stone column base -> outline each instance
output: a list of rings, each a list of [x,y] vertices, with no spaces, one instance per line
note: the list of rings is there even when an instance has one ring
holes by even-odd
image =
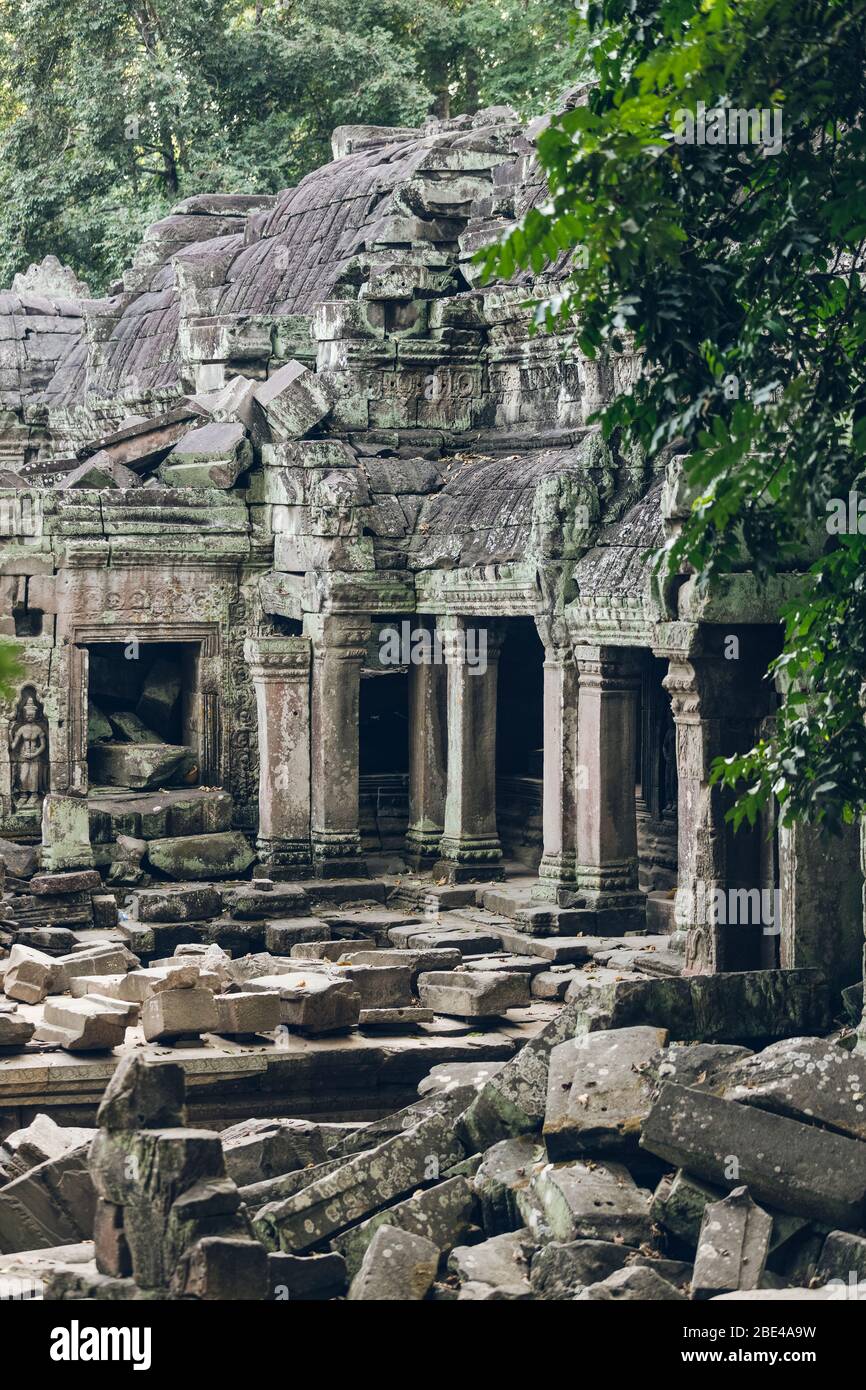
[[[342,877],[361,878],[369,878],[369,870],[365,858],[361,856],[360,834],[331,833],[314,830],[312,834],[312,859],[314,875],[323,878],[338,878]]]
[[[502,852],[498,837],[479,837],[475,839],[464,837],[457,839],[443,836],[440,843],[441,858],[433,865],[434,878],[445,877],[449,883],[457,883],[488,879],[499,880],[505,876],[501,863]]]
[[[541,903],[554,903],[560,906],[573,907],[576,890],[576,875],[575,856],[572,852],[559,854],[545,854],[539,864],[538,881],[533,887],[531,893],[531,901]]]
[[[403,857],[410,866],[418,870],[428,869],[438,860],[443,832],[442,827],[430,827],[417,825],[408,827],[405,839],[405,848]]]
[[[310,840],[293,840],[277,837],[258,836],[256,843],[259,864],[269,871],[291,871],[292,877],[307,877],[312,871],[312,854]]]

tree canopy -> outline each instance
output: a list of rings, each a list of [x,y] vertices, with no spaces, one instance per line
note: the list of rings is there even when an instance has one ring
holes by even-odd
[[[567,251],[574,269],[562,290],[537,306],[538,326],[573,331],[587,355],[639,350],[647,368],[638,385],[603,412],[603,424],[656,457],[664,447],[680,451],[692,505],[688,519],[661,559],[670,574],[690,567],[706,584],[718,570],[752,570],[762,583],[784,571],[809,571],[785,612],[785,642],[773,671],[786,691],[773,738],[715,768],[715,776],[740,789],[733,820],[754,819],[761,804],[776,796],[784,819],[807,817],[834,828],[866,810],[866,741],[861,694],[866,673],[866,538],[852,522],[866,466],[866,298],[863,279],[866,222],[866,2],[857,0],[594,0],[586,10],[595,80],[586,105],[556,116],[538,142],[551,196],[487,254],[487,272],[511,275],[516,264],[539,272]]]
[[[119,275],[146,226],[182,197],[198,192],[272,192],[288,186],[330,157],[329,132],[340,123],[417,124],[429,114],[454,115],[504,101],[532,115],[572,80],[574,55],[568,45],[568,13],[557,0],[316,0],[4,0],[0,0],[0,282],[51,251],[101,292]]]

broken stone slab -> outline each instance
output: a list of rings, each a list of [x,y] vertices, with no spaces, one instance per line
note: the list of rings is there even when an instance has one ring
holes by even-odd
[[[197,427],[182,437],[169,453],[160,468],[161,479],[170,487],[179,486],[231,488],[239,476],[252,464],[252,450],[244,425],[238,421],[212,422]]]
[[[543,1135],[549,1157],[554,1160],[591,1153],[618,1153],[637,1150],[641,1127],[652,1106],[653,1084],[648,1070],[654,1056],[667,1043],[667,1030],[648,1027],[636,1027],[587,1034],[557,1045],[551,1052]]]
[[[14,1053],[22,1050],[31,1039],[35,1030],[35,1024],[26,1018],[16,1010],[0,1006],[0,1053]],[[2,1168],[2,1146],[0,1146],[0,1168]]]
[[[108,1083],[97,1113],[97,1125],[109,1134],[146,1128],[182,1128],[185,1123],[185,1080],[183,1068],[175,1062],[156,1060],[131,1053],[122,1059]]]
[[[418,990],[421,1003],[435,1012],[460,1018],[496,1017],[515,1007],[526,1007],[530,1004],[529,977],[521,974],[489,972],[461,972],[427,972],[418,976]]]
[[[463,955],[482,955],[499,949],[499,939],[487,932],[468,930],[457,927],[425,927],[414,925],[388,929],[387,937],[396,946],[403,949],[426,950],[456,949]]]
[[[534,1139],[527,1137],[517,1137],[501,1141],[487,1149],[474,1175],[473,1188],[479,1199],[483,1229],[489,1235],[515,1230],[522,1225],[517,1199],[518,1193],[528,1188],[530,1181],[545,1159],[544,1147]]]
[[[367,1216],[427,1181],[467,1155],[454,1134],[452,1124],[442,1116],[434,1115],[382,1144],[370,1152],[359,1154],[284,1202],[267,1205],[258,1212],[255,1224],[257,1232],[270,1248],[301,1252]]]
[[[455,1176],[423,1190],[354,1226],[332,1239],[331,1246],[345,1258],[350,1279],[356,1274],[373,1236],[383,1226],[395,1227],[430,1240],[442,1254],[476,1231],[477,1202],[469,1183],[464,1176]]]
[[[722,1293],[759,1287],[768,1255],[774,1219],[753,1202],[746,1186],[735,1188],[721,1201],[708,1204],[705,1209],[697,1247],[692,1280],[692,1296],[697,1299],[708,1299]]]
[[[174,1297],[210,1301],[257,1301],[267,1299],[270,1293],[270,1271],[266,1251],[260,1243],[242,1236],[204,1235],[190,1246],[181,1256],[172,1273],[170,1287]]]
[[[279,1252],[269,1252],[268,1259],[271,1281],[271,1299],[275,1301],[318,1301],[341,1297],[346,1293],[348,1280],[345,1261],[337,1252],[331,1252],[306,1256],[300,1256]]]
[[[26,1004],[40,1003],[47,997],[54,975],[54,958],[41,951],[17,943],[12,946],[3,978],[3,989],[7,997]]]
[[[723,1094],[726,1098],[810,1123],[818,1124],[861,1141],[866,1139],[866,1056],[847,1050],[828,1040],[817,1038],[796,1038],[778,1042],[740,1061],[729,1073]]]
[[[17,930],[15,944],[25,945],[46,953],[54,958],[71,953],[79,943],[73,931],[68,928],[47,926],[45,927],[22,927]]]
[[[339,968],[353,984],[361,996],[361,1008],[365,1010],[409,1007],[413,1004],[410,970],[402,966],[352,963]]]
[[[650,1069],[654,1078],[659,1082],[667,1081],[686,1086],[698,1085],[713,1089],[727,1077],[736,1063],[753,1055],[748,1048],[727,1044],[703,1043],[673,1044],[664,1049],[653,1062]]]
[[[422,1024],[432,1024],[436,1020],[432,1010],[424,1008],[414,1002],[405,1006],[391,1006],[372,1008],[361,1008],[359,1016],[359,1028],[366,1031],[387,1030],[402,1028],[416,1028]]]
[[[187,768],[191,759],[191,750],[184,746],[159,742],[155,734],[149,742],[105,742],[91,745],[88,755],[88,766],[91,779],[99,785],[125,787],[135,790],[148,791],[168,784]]]
[[[481,1061],[462,1063],[443,1063],[432,1067],[429,1073],[419,1084],[417,1089],[419,1096],[445,1094],[466,1086],[472,1086],[479,1091],[505,1064],[501,1062]]]
[[[54,959],[49,992],[62,993],[69,989],[73,979],[93,975],[124,973],[138,965],[137,958],[123,945],[104,942]]]
[[[517,1192],[517,1206],[526,1224],[536,1237],[568,1242],[580,1239],[613,1239],[638,1248],[651,1238],[650,1193],[638,1187],[628,1170],[620,1164],[608,1163],[603,1166],[579,1164],[564,1166],[545,1165],[533,1175],[527,1188]]]
[[[93,893],[91,898],[93,913],[94,928],[111,931],[119,926],[119,912],[116,899],[112,894],[102,893]]]
[[[419,1301],[424,1299],[431,1287],[436,1275],[440,1254],[439,1250],[431,1241],[395,1227],[383,1226],[375,1234],[366,1251],[360,1268],[349,1289],[348,1297],[349,1301]]]
[[[60,1157],[71,1150],[80,1148],[91,1141],[95,1133],[94,1129],[58,1125],[48,1114],[40,1113],[25,1127],[13,1132],[0,1142],[0,1183],[8,1183],[38,1165]]]
[[[350,940],[342,944],[350,952],[352,965],[402,966],[408,970],[414,987],[420,974],[426,972],[446,972],[459,968],[463,960],[461,952],[456,949],[440,949],[418,950],[383,947],[375,950],[368,949],[365,942],[360,948]]]
[[[63,476],[56,485],[59,491],[78,489],[126,489],[140,486],[140,480],[134,472],[104,453],[97,453],[78,465]]]
[[[240,990],[254,992],[264,990],[276,993],[280,1001],[280,1022],[288,1027],[315,1034],[346,1030],[357,1025],[359,1021],[361,1002],[360,994],[350,981],[322,970],[298,971],[246,980],[240,983]]]
[[[824,1284],[832,1280],[840,1280],[849,1287],[852,1283],[866,1284],[866,1237],[842,1231],[832,1231],[827,1235],[822,1248],[816,1272],[817,1283]]]
[[[270,921],[265,924],[264,938],[266,950],[277,956],[290,956],[297,943],[314,942],[328,942],[331,935],[331,928],[318,917],[295,917]]]
[[[489,1285],[494,1288],[509,1289],[521,1296],[530,1294],[529,1275],[530,1261],[537,1244],[528,1230],[522,1228],[516,1231],[503,1233],[472,1246],[456,1246],[448,1258],[448,1269],[463,1285],[469,1282]]]
[[[275,993],[263,992],[259,993],[241,993],[214,995],[214,1002],[216,1009],[216,1024],[213,1031],[222,1036],[246,1036],[258,1033],[271,1033],[278,1027],[281,1020],[280,1000]]]
[[[567,1243],[551,1242],[538,1249],[532,1257],[530,1279],[533,1298],[545,1301],[570,1301],[584,1287],[604,1281],[608,1276],[624,1266],[627,1260],[633,1258],[634,1252],[630,1247],[610,1241],[592,1240],[581,1240]]]
[[[30,881],[30,891],[38,896],[55,895],[63,895],[81,892],[90,892],[101,889],[102,881],[98,871],[91,869],[36,874]]]
[[[58,871],[93,867],[93,855],[90,843],[88,804],[86,798],[50,793],[42,800],[42,867],[47,871]]]
[[[221,1134],[227,1173],[240,1186],[251,1184],[326,1161],[326,1150],[320,1127],[311,1121],[287,1118],[245,1120],[224,1130]]]
[[[170,889],[166,891],[148,890],[133,895],[131,910],[133,916],[143,923],[176,923],[207,920],[219,916],[222,910],[222,896],[219,890],[210,886],[197,885]]]
[[[575,937],[532,937],[510,929],[497,927],[496,931],[504,950],[517,955],[523,955],[552,964],[581,964],[590,959],[593,938],[579,936]]]
[[[344,962],[349,964],[354,958],[354,948],[362,946],[366,947],[366,940],[362,938],[355,941],[349,940],[340,940],[302,941],[291,947],[290,956],[294,962],[313,961],[324,961],[332,963]],[[366,955],[374,955],[378,953],[368,951]]]
[[[501,1139],[533,1132],[541,1127],[546,1104],[549,1058],[552,1047],[574,1036],[578,1014],[574,1006],[565,1005],[554,1020],[533,1037],[484,1087],[457,1123],[457,1128],[470,1152],[482,1151]]]
[[[69,1051],[77,1052],[110,1050],[124,1043],[127,1027],[137,1023],[137,1006],[105,997],[90,995],[78,999],[51,998],[46,1001],[41,1022],[38,1026],[34,1037],[39,1041],[58,1043]]]
[[[331,1145],[329,1152],[332,1156],[341,1155],[345,1158],[353,1154],[377,1147],[386,1140],[415,1127],[422,1120],[434,1115],[447,1117],[453,1124],[455,1117],[461,1113],[471,1095],[471,1089],[467,1087],[452,1092],[422,1098],[401,1109],[371,1123],[354,1128]]]
[[[584,1289],[576,1297],[576,1301],[686,1301],[686,1296],[648,1264],[630,1266],[620,1269],[601,1282]]]
[[[653,1221],[687,1245],[696,1249],[706,1207],[722,1198],[724,1190],[701,1182],[680,1168],[672,1178],[667,1176],[661,1180],[654,1194],[651,1209]]]
[[[762,1110],[666,1082],[642,1129],[641,1147],[726,1189],[745,1183],[756,1200],[840,1228],[859,1229],[866,1214],[866,1147],[860,1142]]]
[[[533,998],[548,1001],[563,1001],[576,972],[573,967],[560,966],[549,970],[544,970],[533,976],[530,991]]]
[[[666,1028],[673,1040],[745,1043],[821,1032],[831,1026],[828,989],[818,971],[807,969],[745,971],[675,978],[618,978],[618,972],[600,970],[579,972],[566,994],[566,1000],[593,1011],[592,1029],[625,1027],[645,1024]]]
[[[229,888],[223,891],[223,900],[225,908],[232,916],[241,920],[256,920],[310,917],[310,899],[304,885],[288,883],[262,888],[259,882],[237,888]]]
[[[239,830],[191,836],[171,837],[148,841],[148,859],[152,866],[173,879],[188,880],[237,877],[245,872],[255,860],[255,852],[246,837]]]
[[[333,403],[333,395],[327,383],[294,359],[271,374],[267,380],[256,387],[253,393],[253,436],[260,442],[281,442],[301,438],[330,413]]]
[[[0,858],[9,874],[22,879],[28,879],[39,869],[39,847],[21,844],[0,838]]]
[[[39,1249],[43,1250],[87,1240],[92,1237],[95,1195],[88,1164],[89,1144],[83,1144],[36,1166],[0,1189],[0,1253],[6,1254]]]
[[[215,997],[211,991],[199,988],[171,989],[150,995],[141,1007],[141,1025],[146,1041],[170,1041],[185,1035],[196,1035],[217,1030],[218,1015]]]

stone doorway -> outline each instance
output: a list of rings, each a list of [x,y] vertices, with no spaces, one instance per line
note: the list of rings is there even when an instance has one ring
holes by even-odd
[[[373,654],[362,670],[359,697],[359,803],[361,846],[364,853],[401,852],[404,847],[409,816],[408,799],[408,775],[409,757],[408,666],[382,666],[378,659],[381,646],[376,628],[371,650]]]
[[[120,788],[131,791],[149,791],[172,786],[195,786],[200,780],[200,715],[198,691],[200,644],[191,642],[101,642],[86,645],[88,782],[91,789]]]
[[[544,649],[533,618],[520,616],[505,620],[503,642],[500,655],[497,691],[496,788],[496,819],[504,856],[526,866],[528,872],[537,872],[543,848],[544,663]]]

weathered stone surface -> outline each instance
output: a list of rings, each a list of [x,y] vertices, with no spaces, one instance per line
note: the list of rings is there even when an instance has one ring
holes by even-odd
[[[653,1220],[671,1234],[693,1248],[697,1246],[705,1208],[722,1197],[724,1191],[701,1182],[681,1169],[672,1178],[663,1178],[654,1194],[651,1210]]]
[[[20,878],[28,879],[37,871],[39,863],[39,851],[37,847],[24,844],[20,844],[4,839],[0,839],[0,859],[4,863],[8,873]]]
[[[88,808],[87,801],[82,798],[51,793],[45,796],[42,805],[42,867],[47,871],[60,871],[70,869],[89,868],[93,867],[93,853],[90,845]]]
[[[146,791],[168,784],[189,764],[190,752],[185,746],[165,744],[157,741],[155,734],[150,742],[100,743],[91,746],[88,759],[91,779],[98,785],[125,787],[135,790]]]
[[[196,988],[166,990],[149,996],[144,1002],[141,1012],[141,1024],[146,1041],[167,1041],[188,1034],[199,1034],[216,1030],[219,1017],[213,993],[208,990]]]
[[[592,1028],[616,1028],[645,1024],[666,1028],[672,1039],[747,1043],[752,1040],[795,1036],[829,1027],[831,1017],[827,990],[817,970],[802,969],[746,971],[676,978],[616,978],[616,972],[580,972],[570,986],[565,998],[591,1012]]]
[[[331,935],[331,928],[319,918],[311,917],[293,917],[286,919],[266,922],[264,937],[266,949],[275,955],[290,956],[297,943],[312,942],[327,942]]]
[[[537,1244],[527,1229],[521,1229],[515,1232],[504,1233],[473,1246],[456,1246],[448,1258],[448,1270],[457,1276],[461,1284],[469,1282],[484,1284],[496,1288],[513,1290],[520,1297],[530,1293],[529,1278],[530,1258]]]
[[[530,977],[510,972],[475,973],[462,970],[450,973],[432,970],[418,977],[418,996],[423,1004],[436,1013],[447,1013],[461,1019],[474,1019],[478,1017],[494,1017],[515,1008],[522,1008],[530,1003]]]
[[[59,1157],[71,1150],[80,1148],[89,1143],[95,1133],[93,1129],[58,1125],[48,1114],[38,1114],[28,1126],[13,1132],[0,1142],[0,1183],[9,1182],[38,1165]]]
[[[652,1082],[647,1071],[654,1055],[668,1041],[665,1029],[637,1027],[585,1035],[557,1045],[551,1053],[543,1134],[549,1157],[554,1160],[594,1152],[622,1152],[637,1148],[642,1123],[652,1105]]]
[[[8,998],[28,1004],[35,1004],[46,998],[54,976],[54,959],[45,953],[26,946],[14,944],[10,952],[8,966],[3,977],[3,989]]]
[[[623,1268],[610,1275],[607,1279],[584,1290],[575,1297],[580,1301],[686,1301],[686,1296],[648,1265]]]
[[[158,1061],[131,1053],[122,1059],[109,1081],[97,1114],[98,1127],[109,1134],[146,1128],[181,1127],[185,1124],[184,1100],[185,1090],[184,1072],[181,1066],[169,1061]]]
[[[866,1237],[842,1231],[832,1231],[827,1236],[822,1248],[816,1274],[817,1281],[822,1284],[832,1280],[842,1280],[846,1285],[850,1285],[852,1273],[857,1283],[866,1284]]]
[[[285,1025],[309,1033],[341,1032],[358,1024],[362,998],[350,980],[325,972],[311,969],[305,972],[294,971],[246,980],[241,983],[241,989],[249,992],[270,991],[278,995],[280,1003],[280,1022]]]
[[[142,923],[174,923],[205,920],[219,915],[222,907],[221,895],[218,889],[208,886],[197,885],[188,887],[173,888],[166,891],[150,890],[133,895],[132,912]]]
[[[410,972],[406,967],[369,964],[353,964],[340,967],[341,972],[353,983],[361,998],[361,1008],[365,1010],[408,1007],[413,1003],[413,998]]]
[[[655,1058],[650,1069],[654,1077],[659,1083],[667,1081],[686,1086],[703,1085],[713,1088],[727,1076],[729,1070],[738,1062],[753,1055],[748,1048],[728,1044],[706,1043],[671,1044]]]
[[[866,1214],[866,1147],[857,1141],[748,1106],[668,1083],[664,1086],[643,1128],[641,1146],[667,1161],[687,1166],[691,1172],[724,1188],[745,1183],[754,1198],[790,1212],[844,1228],[859,1229]],[[738,1181],[732,1184],[730,1157],[736,1157]]]
[[[420,1301],[425,1297],[433,1283],[439,1263],[439,1250],[432,1242],[404,1230],[387,1226],[376,1231],[364,1256],[361,1266],[350,1287],[348,1297],[350,1301]]]
[[[527,1189],[533,1176],[545,1159],[545,1152],[542,1145],[530,1137],[517,1137],[501,1141],[487,1149],[474,1176],[473,1185],[480,1202],[483,1229],[490,1235],[516,1229],[521,1223],[517,1200],[518,1193]]]
[[[773,1225],[773,1218],[753,1202],[746,1187],[736,1187],[724,1200],[708,1204],[705,1209],[696,1253],[692,1283],[692,1297],[704,1299],[739,1289],[754,1289],[760,1285],[769,1249]]]
[[[261,992],[214,995],[216,1022],[213,1031],[224,1036],[241,1036],[259,1033],[269,1033],[277,1028],[281,1020],[280,1000],[275,993]]]
[[[69,1050],[76,1052],[109,1050],[124,1043],[127,1027],[135,1023],[137,1010],[135,1005],[93,995],[75,999],[51,998],[45,1003],[42,1020],[35,1035],[38,1040],[57,1042]]]
[[[500,1139],[532,1132],[542,1124],[546,1102],[549,1056],[553,1047],[574,1035],[578,1013],[573,1006],[566,1005],[552,1022],[544,1028],[528,1043],[490,1080],[458,1122],[458,1132],[471,1150],[484,1150]]]
[[[270,1248],[301,1252],[392,1201],[465,1157],[465,1151],[454,1136],[451,1125],[440,1116],[432,1116],[405,1133],[396,1136],[368,1153],[360,1154],[285,1201],[264,1207],[257,1213],[256,1231]]]
[[[419,1096],[447,1093],[466,1086],[472,1086],[478,1091],[506,1064],[499,1062],[468,1062],[466,1063],[445,1063],[432,1067],[428,1075],[417,1086]]]
[[[231,488],[241,473],[252,463],[252,452],[243,424],[239,422],[211,422],[191,431],[178,441],[161,466],[161,477],[169,487],[206,487]]]
[[[637,1247],[649,1239],[651,1231],[650,1194],[637,1186],[626,1168],[609,1162],[606,1166],[577,1164],[566,1166],[544,1165],[532,1178],[528,1188],[517,1192],[517,1206],[532,1234],[568,1243],[580,1239],[620,1240],[625,1244]]]
[[[223,832],[185,837],[175,837],[153,840],[148,843],[148,859],[153,867],[173,878],[183,880],[238,877],[254,862],[255,853],[246,837],[239,831]]]
[[[866,1057],[819,1038],[797,1038],[779,1042],[739,1062],[730,1073],[724,1092],[726,1098],[801,1120],[822,1125],[853,1138],[866,1140]]]
[[[345,1261],[336,1251],[316,1255],[300,1256],[279,1252],[270,1252],[268,1256],[271,1284],[271,1299],[277,1301],[313,1301],[340,1297],[346,1292],[348,1280]]]
[[[0,1053],[20,1051],[30,1040],[33,1035],[35,1025],[16,1010],[6,1007],[0,1007]]]
[[[538,1249],[532,1258],[530,1280],[533,1296],[539,1300],[554,1301],[571,1300],[583,1287],[601,1282],[612,1273],[621,1268],[634,1253],[630,1247],[610,1241],[594,1240],[580,1240],[567,1243],[551,1242]]]
[[[477,1213],[477,1203],[471,1187],[464,1177],[456,1175],[408,1198],[371,1217],[331,1240],[332,1247],[344,1255],[350,1278],[356,1273],[373,1236],[383,1225],[392,1226],[423,1237],[433,1243],[439,1251],[444,1252],[472,1234]]]
[[[327,1156],[320,1128],[312,1122],[298,1119],[250,1119],[229,1127],[221,1133],[227,1173],[240,1186],[255,1183],[279,1175],[324,1162]]]
[[[256,1301],[268,1298],[270,1291],[270,1274],[267,1253],[259,1242],[238,1236],[205,1235],[194,1243],[181,1257],[172,1274],[171,1291],[179,1297],[215,1301]]]
[[[223,893],[223,899],[226,910],[234,917],[243,920],[268,919],[273,920],[302,917],[309,920],[310,900],[304,884],[286,883],[263,888],[260,879],[253,884],[228,888]]]
[[[30,882],[30,891],[38,896],[51,895],[61,895],[98,890],[102,887],[101,877],[96,870],[82,869],[63,872],[41,873],[34,875]]]
[[[91,975],[124,973],[138,964],[136,957],[125,946],[104,942],[57,958],[53,964],[50,987],[51,993],[61,993],[69,989],[73,979]]]
[[[254,432],[259,438],[279,442],[302,437],[330,413],[332,398],[326,384],[297,361],[292,361],[271,374],[267,381],[256,388],[253,394]]]
[[[88,1165],[89,1145],[84,1144],[39,1164],[0,1189],[0,1253],[50,1248],[89,1239],[92,1233],[95,1196]]]

